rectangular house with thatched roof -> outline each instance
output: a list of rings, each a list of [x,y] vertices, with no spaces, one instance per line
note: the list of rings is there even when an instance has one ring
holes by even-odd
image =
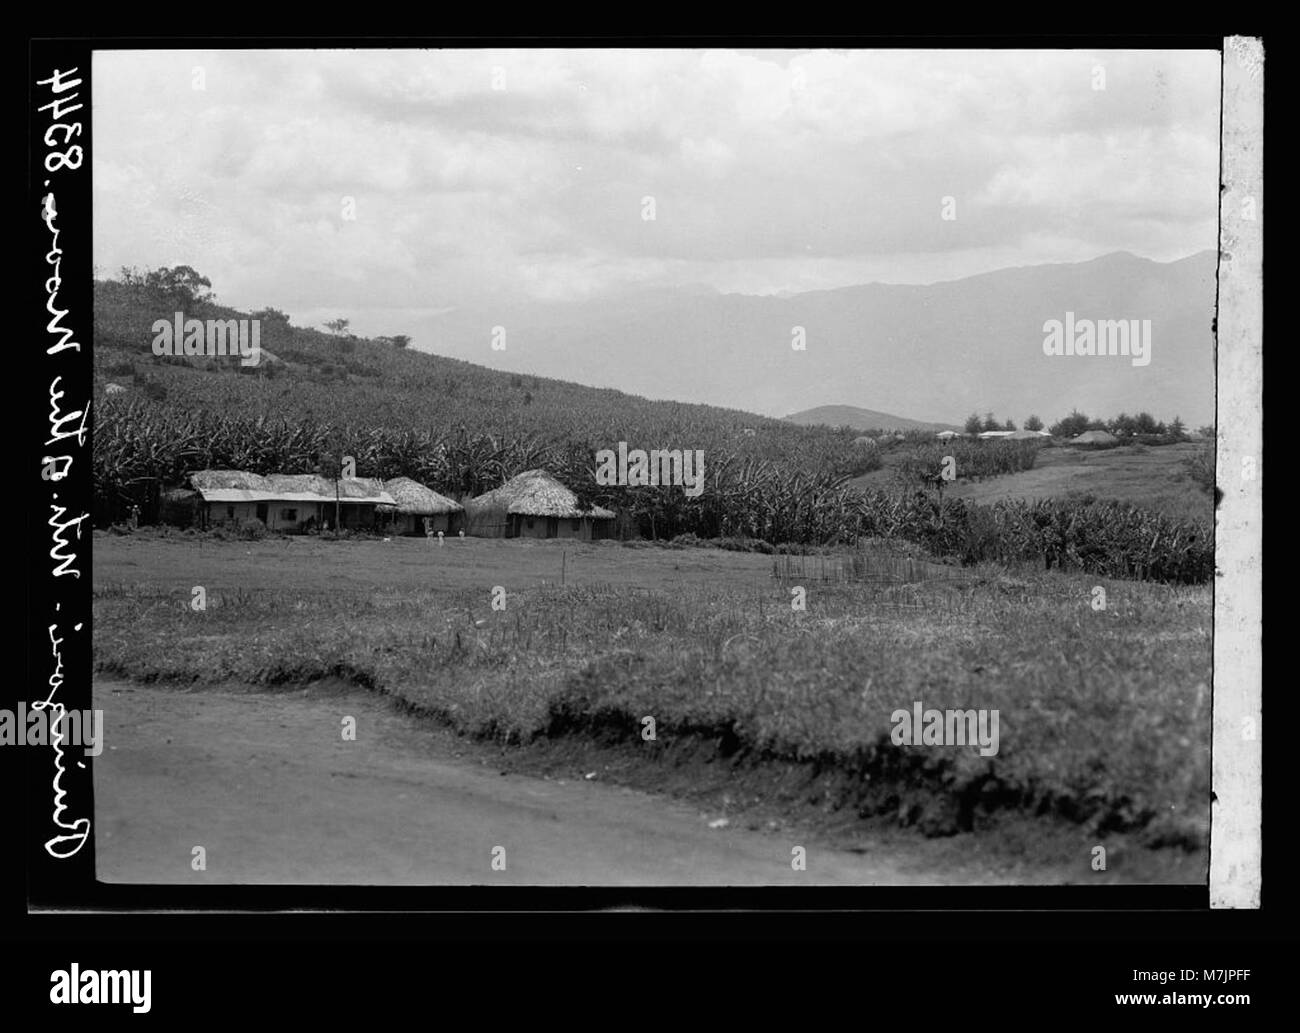
[[[588,541],[613,536],[615,513],[600,507],[582,508],[576,495],[553,476],[542,470],[529,470],[518,475],[499,488],[467,501],[465,505],[467,533],[481,537],[504,537],[569,538]]]
[[[377,507],[396,504],[378,479],[350,478],[333,479],[311,474],[295,475],[275,474],[263,476],[243,471],[203,470],[190,475],[190,484],[198,495],[199,521],[205,528],[224,523],[239,524],[258,520],[270,531],[302,531],[339,525],[347,530],[375,526]]]
[[[395,501],[394,506],[380,506],[377,511],[383,526],[391,529],[393,533],[407,535],[455,534],[463,528],[464,506],[409,478],[400,477],[384,481],[384,489]]]

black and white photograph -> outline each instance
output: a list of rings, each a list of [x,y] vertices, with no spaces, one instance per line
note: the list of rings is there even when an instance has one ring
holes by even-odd
[[[852,919],[946,910],[1256,912],[1261,908],[1263,47],[1258,37],[790,38],[203,39],[33,40],[30,52],[28,264],[36,351],[21,388],[36,416],[23,463],[40,474],[29,510],[28,679],[0,709],[0,746],[25,768],[29,913],[400,913],[837,910]],[[175,959],[73,951],[38,963],[41,1002],[175,1014]],[[1098,981],[1106,1007],[1250,1005],[1250,957],[1225,952],[1112,965]]]
[[[455,36],[57,37],[29,39],[26,259],[31,349],[17,373],[29,418],[18,442],[29,473],[25,672],[0,707],[0,759],[15,762],[15,831],[27,868],[3,998],[48,1019],[328,1016],[334,1027],[460,995],[470,1021],[600,1015],[599,990],[646,1014],[697,1014],[683,986],[738,1023],[737,1005],[806,1004],[860,986],[873,1014],[1114,1014],[1257,1009],[1284,976],[1277,878],[1263,897],[1263,42],[1260,36]],[[1290,726],[1274,695],[1269,727]]]
[[[488,886],[852,886],[1205,883],[1209,861],[1221,61],[1219,50],[535,49],[110,50],[93,56],[93,706],[80,725],[94,759],[96,878],[107,883]]]

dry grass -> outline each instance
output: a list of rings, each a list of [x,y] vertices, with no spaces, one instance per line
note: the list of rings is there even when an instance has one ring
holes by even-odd
[[[1051,813],[1106,829],[1142,830],[1161,841],[1198,843],[1208,817],[1210,595],[1208,589],[1107,581],[1108,609],[1090,608],[1095,578],[977,568],[960,580],[905,580],[896,568],[856,580],[807,581],[807,613],[791,611],[789,580],[772,578],[772,557],[707,550],[628,550],[590,545],[566,548],[568,584],[558,584],[558,548],[525,548],[513,542],[430,548],[419,542],[314,544],[336,562],[304,564],[295,544],[205,544],[96,538],[95,652],[97,669],[140,679],[280,684],[338,675],[393,696],[470,734],[516,744],[540,737],[595,735],[639,749],[640,718],[654,715],[661,738],[708,738],[749,763],[798,760],[838,773],[834,804],[864,815],[913,811],[905,802],[919,792],[942,814],[936,829],[969,822],[971,807]],[[890,713],[920,700],[928,707],[1000,710],[1001,750],[995,758],[961,750],[901,750],[888,742]],[[190,588],[204,572],[214,575],[204,614],[189,609]],[[508,592],[505,612],[490,608],[494,584]]]

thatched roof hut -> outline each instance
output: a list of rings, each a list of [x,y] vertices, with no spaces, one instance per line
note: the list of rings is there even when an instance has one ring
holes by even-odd
[[[192,473],[189,479],[194,490],[227,489],[262,490],[267,489],[267,481],[260,475],[245,471],[207,469]]]
[[[218,493],[247,493],[251,495],[267,495],[272,489],[266,478],[250,472],[234,470],[201,470],[190,475],[190,485],[210,501],[217,500]]]
[[[272,474],[264,478],[273,492],[296,495],[305,493],[327,501],[335,500],[336,493],[336,483],[335,479],[315,474]],[[337,481],[337,496],[342,501],[367,502],[391,505],[394,499],[385,492],[383,481],[377,478],[341,478]]]
[[[520,473],[499,488],[467,501],[465,510],[469,533],[489,537],[571,537],[587,539],[603,537],[611,532],[615,513],[598,506],[583,510],[576,495],[552,475],[543,470],[537,469]]]
[[[422,533],[430,535],[440,532],[453,533],[460,530],[463,524],[464,506],[409,478],[399,477],[384,482],[384,490],[395,500],[392,506],[379,506],[378,510],[393,529],[402,534],[418,535]]]
[[[395,501],[394,510],[400,514],[416,516],[431,516],[463,511],[464,507],[458,503],[409,478],[399,477],[383,482],[384,489]]]
[[[581,509],[576,495],[552,475],[543,470],[535,469],[518,474],[501,487],[468,501],[467,511],[489,507],[500,507],[510,514],[567,518],[589,516],[604,519],[613,519],[615,514],[598,506],[588,510]]]
[[[1072,443],[1079,444],[1104,444],[1109,445],[1118,443],[1117,439],[1107,431],[1101,430],[1088,430],[1072,439]]]

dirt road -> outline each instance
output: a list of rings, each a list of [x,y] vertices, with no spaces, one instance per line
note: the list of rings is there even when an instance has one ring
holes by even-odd
[[[475,885],[874,885],[971,881],[971,873],[928,870],[891,849],[887,856],[828,849],[796,834],[709,826],[718,819],[675,801],[586,779],[551,779],[501,774],[499,767],[446,733],[424,727],[358,690],[299,690],[279,693],[175,689],[102,681],[95,685],[95,706],[104,710],[106,748],[94,765],[98,877],[106,882]],[[807,869],[796,872],[791,863],[793,846],[806,848]],[[193,847],[205,848],[206,871],[191,869]],[[342,739],[343,718],[356,718],[356,741]],[[505,871],[491,867],[495,847],[505,848]],[[1011,881],[984,870],[975,881]]]

